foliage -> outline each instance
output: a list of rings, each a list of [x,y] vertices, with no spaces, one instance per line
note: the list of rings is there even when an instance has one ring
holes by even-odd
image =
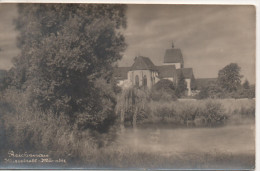
[[[215,98],[222,98],[220,99],[227,98],[233,98],[237,99],[242,98],[255,98],[255,86],[249,86],[249,88],[244,88],[243,86],[239,87],[236,91],[230,92],[226,92],[221,88],[218,86],[210,85],[212,86],[203,87],[199,93],[195,98],[198,99]]]
[[[132,87],[128,89],[124,89],[121,94],[118,95],[116,110],[117,114],[121,117],[121,122],[126,122],[124,121],[129,120],[131,123],[133,127],[135,127],[137,122],[137,118],[141,118],[145,117],[145,112],[147,108],[147,104],[149,96],[147,91],[145,89],[141,89],[136,87]],[[143,116],[139,116],[142,115],[143,113]]]
[[[156,83],[152,88],[151,93],[150,95],[152,100],[157,101],[161,100],[163,101],[167,101],[176,100],[177,98],[175,94],[175,88],[173,82],[169,80],[163,79],[162,79]]]
[[[242,75],[240,75],[240,72],[241,68],[236,63],[232,63],[222,68],[224,69],[219,70],[218,77],[218,83],[222,89],[223,87],[223,89],[228,92],[232,92],[237,90],[241,85],[241,81]]]
[[[236,88],[231,91],[226,91],[228,90],[220,86],[220,84],[210,84],[201,88],[201,91],[196,95],[196,99],[215,98],[237,98],[235,99],[242,98],[254,98],[255,96],[255,87],[254,85],[250,85],[248,80],[245,80],[241,87],[240,83],[238,84],[237,84]],[[221,72],[223,72],[222,70]],[[240,82],[239,80],[238,82]]]
[[[195,77],[193,76],[195,75],[192,75],[191,82],[190,81],[191,90],[197,90],[198,88]]]
[[[229,93],[224,92],[222,88],[217,85],[213,84],[208,86],[203,87],[199,93],[196,97],[198,99],[213,98],[225,98],[229,97],[228,94]]]
[[[171,90],[175,90],[175,88],[173,82],[167,79],[162,79],[158,81],[153,87],[153,89],[158,91],[159,90],[166,90],[164,91]]]
[[[108,129],[106,134],[101,134],[98,132],[88,130],[90,129],[78,131],[77,124],[71,125],[69,116],[63,114],[58,116],[50,111],[46,113],[41,111],[31,110],[31,107],[27,103],[28,95],[21,91],[16,89],[9,89],[1,96],[0,103],[0,124],[1,129],[0,136],[2,145],[0,149],[0,160],[2,154],[6,154],[8,149],[16,151],[37,153],[42,152],[48,154],[53,158],[63,158],[72,163],[82,162],[83,160],[92,158],[89,155],[99,147],[106,146],[110,144],[115,138],[115,134],[113,128]]]
[[[54,113],[59,115],[64,114],[69,116],[72,123],[77,122],[79,129],[88,128],[103,130],[103,124],[110,122],[115,101],[112,90],[101,91],[105,87],[110,87],[112,75],[111,74],[113,63],[121,58],[121,54],[126,46],[123,35],[118,30],[126,27],[125,5],[64,4],[19,4],[19,16],[16,21],[16,26],[20,33],[18,40],[18,46],[21,50],[20,56],[14,60],[13,77],[12,85],[24,91],[29,95],[28,102],[41,111],[46,112],[50,110]]]
[[[243,82],[242,86],[244,89],[249,89],[250,87],[249,81],[246,79],[244,83]]]
[[[240,87],[236,92],[228,93],[231,95],[229,95],[230,97],[238,99],[239,98],[255,98],[255,87],[253,86],[249,86],[249,88]]]
[[[11,73],[5,70],[0,70],[0,92],[1,92],[8,88],[9,85],[11,81],[10,74]]]
[[[177,96],[180,97],[184,95],[186,90],[187,90],[187,84],[184,77],[183,73],[181,72],[180,76],[178,78],[177,86],[176,91],[175,91]]]
[[[158,101],[159,102],[152,101],[148,103],[148,107],[151,113],[145,121],[144,123],[150,123],[155,124],[166,123],[171,125],[175,127],[185,126],[190,126],[189,124],[199,127],[204,127],[217,126],[226,123],[240,123],[245,121],[245,118],[250,120],[254,119],[255,113],[254,99],[243,99],[239,100],[233,99],[215,99],[197,100],[189,99],[187,100],[170,102],[166,102]]]
[[[225,115],[223,105],[222,107],[221,103],[217,103],[212,101],[210,101],[206,103],[205,107],[200,114],[200,115],[204,117],[206,122],[211,126],[213,124],[219,124],[223,122],[227,117]]]
[[[204,99],[209,98],[210,94],[209,96],[209,87],[205,87],[207,86],[203,87],[202,87],[200,91],[196,96],[195,98],[198,99]]]

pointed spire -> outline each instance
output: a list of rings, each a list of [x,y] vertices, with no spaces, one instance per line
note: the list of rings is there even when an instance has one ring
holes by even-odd
[[[172,40],[172,48],[174,48],[174,42]]]

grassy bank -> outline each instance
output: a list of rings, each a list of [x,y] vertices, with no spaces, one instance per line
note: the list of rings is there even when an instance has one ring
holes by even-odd
[[[139,120],[139,126],[153,124],[164,124],[173,125],[176,127],[207,127],[233,124],[237,124],[250,123],[254,122],[255,114],[255,99],[209,99],[203,100],[185,99],[180,100],[168,102],[158,102],[152,101],[147,104],[148,108],[145,118]]]

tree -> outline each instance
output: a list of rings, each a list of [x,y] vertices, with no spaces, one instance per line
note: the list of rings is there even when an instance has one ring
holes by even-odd
[[[218,75],[218,82],[219,86],[225,90],[225,91],[230,92],[236,91],[241,85],[241,81],[242,75],[240,75],[240,72],[241,68],[236,63],[232,63],[222,68],[224,69],[219,70]]]
[[[172,100],[176,100],[175,91],[174,83],[171,81],[166,79],[162,79],[156,83],[152,88],[151,93],[151,99],[156,101],[163,100],[168,101]]]
[[[175,90],[175,88],[173,82],[169,80],[165,79],[162,79],[158,81],[152,88],[156,90]]]
[[[176,95],[179,97],[183,96],[185,92],[187,89],[187,84],[184,77],[183,73],[181,71],[181,73],[178,79],[176,91]]]
[[[124,89],[120,95],[118,97],[118,102],[116,108],[118,115],[120,115],[121,129],[124,129],[124,123],[126,119],[126,118],[130,119],[131,125],[132,123],[133,128],[136,128],[137,122],[137,118],[140,117],[141,114],[143,114],[147,107],[148,98],[148,94],[146,90],[143,90],[139,88],[135,87],[132,87],[128,89]]]
[[[250,85],[248,80],[246,79],[242,86],[243,86],[244,89],[250,89]]]
[[[101,129],[113,114],[113,110],[116,102],[111,86],[112,68],[114,63],[121,58],[126,46],[123,35],[118,31],[122,28],[126,27],[125,5],[64,4],[19,4],[18,12],[19,16],[16,21],[16,27],[20,32],[17,45],[21,50],[21,54],[14,61],[14,68],[13,85],[29,94],[29,101],[38,109],[42,111],[51,110],[56,114],[64,113],[70,116],[72,123],[78,123],[79,128],[86,128]]]
[[[197,94],[196,98],[199,99],[205,99],[209,97],[210,96],[209,93],[209,86],[206,86],[202,87],[202,88],[198,94]]]

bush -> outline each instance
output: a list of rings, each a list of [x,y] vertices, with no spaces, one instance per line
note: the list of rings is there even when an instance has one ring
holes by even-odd
[[[225,110],[223,105],[219,102],[214,100],[214,101],[210,100],[198,101],[193,101],[189,100],[191,101],[178,101],[169,103],[159,102],[150,102],[148,105],[151,110],[151,115],[149,115],[148,120],[155,122],[169,123],[186,126],[194,125],[197,126],[216,126],[223,123],[228,117],[226,114],[227,110]]]
[[[225,119],[227,119],[227,117],[224,110],[223,106],[220,103],[216,102],[211,101],[207,102],[204,109],[200,114],[200,116],[203,116],[205,118],[208,125],[211,126],[219,124],[222,124]]]
[[[177,99],[177,96],[175,94],[175,88],[173,82],[169,80],[163,79],[159,81],[153,86],[150,94],[150,98],[155,101],[172,101]]]
[[[204,99],[209,98],[209,87],[203,87],[199,93],[194,97],[197,99]]]
[[[170,90],[166,91],[162,91],[164,90],[160,91],[152,90],[151,95],[150,93],[151,100],[156,101],[173,101],[177,100],[177,95],[176,97],[174,93],[176,92]]]
[[[7,89],[6,91],[0,99],[0,126],[1,130],[0,135],[1,143],[0,154],[0,161],[7,152],[8,148],[9,149],[19,152],[37,153],[39,152],[49,154],[53,159],[62,158],[66,159],[72,163],[77,163],[89,160],[87,163],[93,160],[91,154],[96,153],[98,148],[108,145],[114,141],[116,136],[116,130],[114,126],[106,130],[106,133],[100,133],[100,131],[86,130],[79,130],[77,121],[72,125],[69,115],[53,113],[52,111],[44,112],[37,110],[34,107],[27,104],[28,95],[14,89]]]
[[[176,110],[175,112],[174,108],[168,108],[164,106],[161,106],[163,107],[157,109],[156,112],[156,117],[159,117],[163,123],[164,122],[165,122],[170,119],[176,117]]]

